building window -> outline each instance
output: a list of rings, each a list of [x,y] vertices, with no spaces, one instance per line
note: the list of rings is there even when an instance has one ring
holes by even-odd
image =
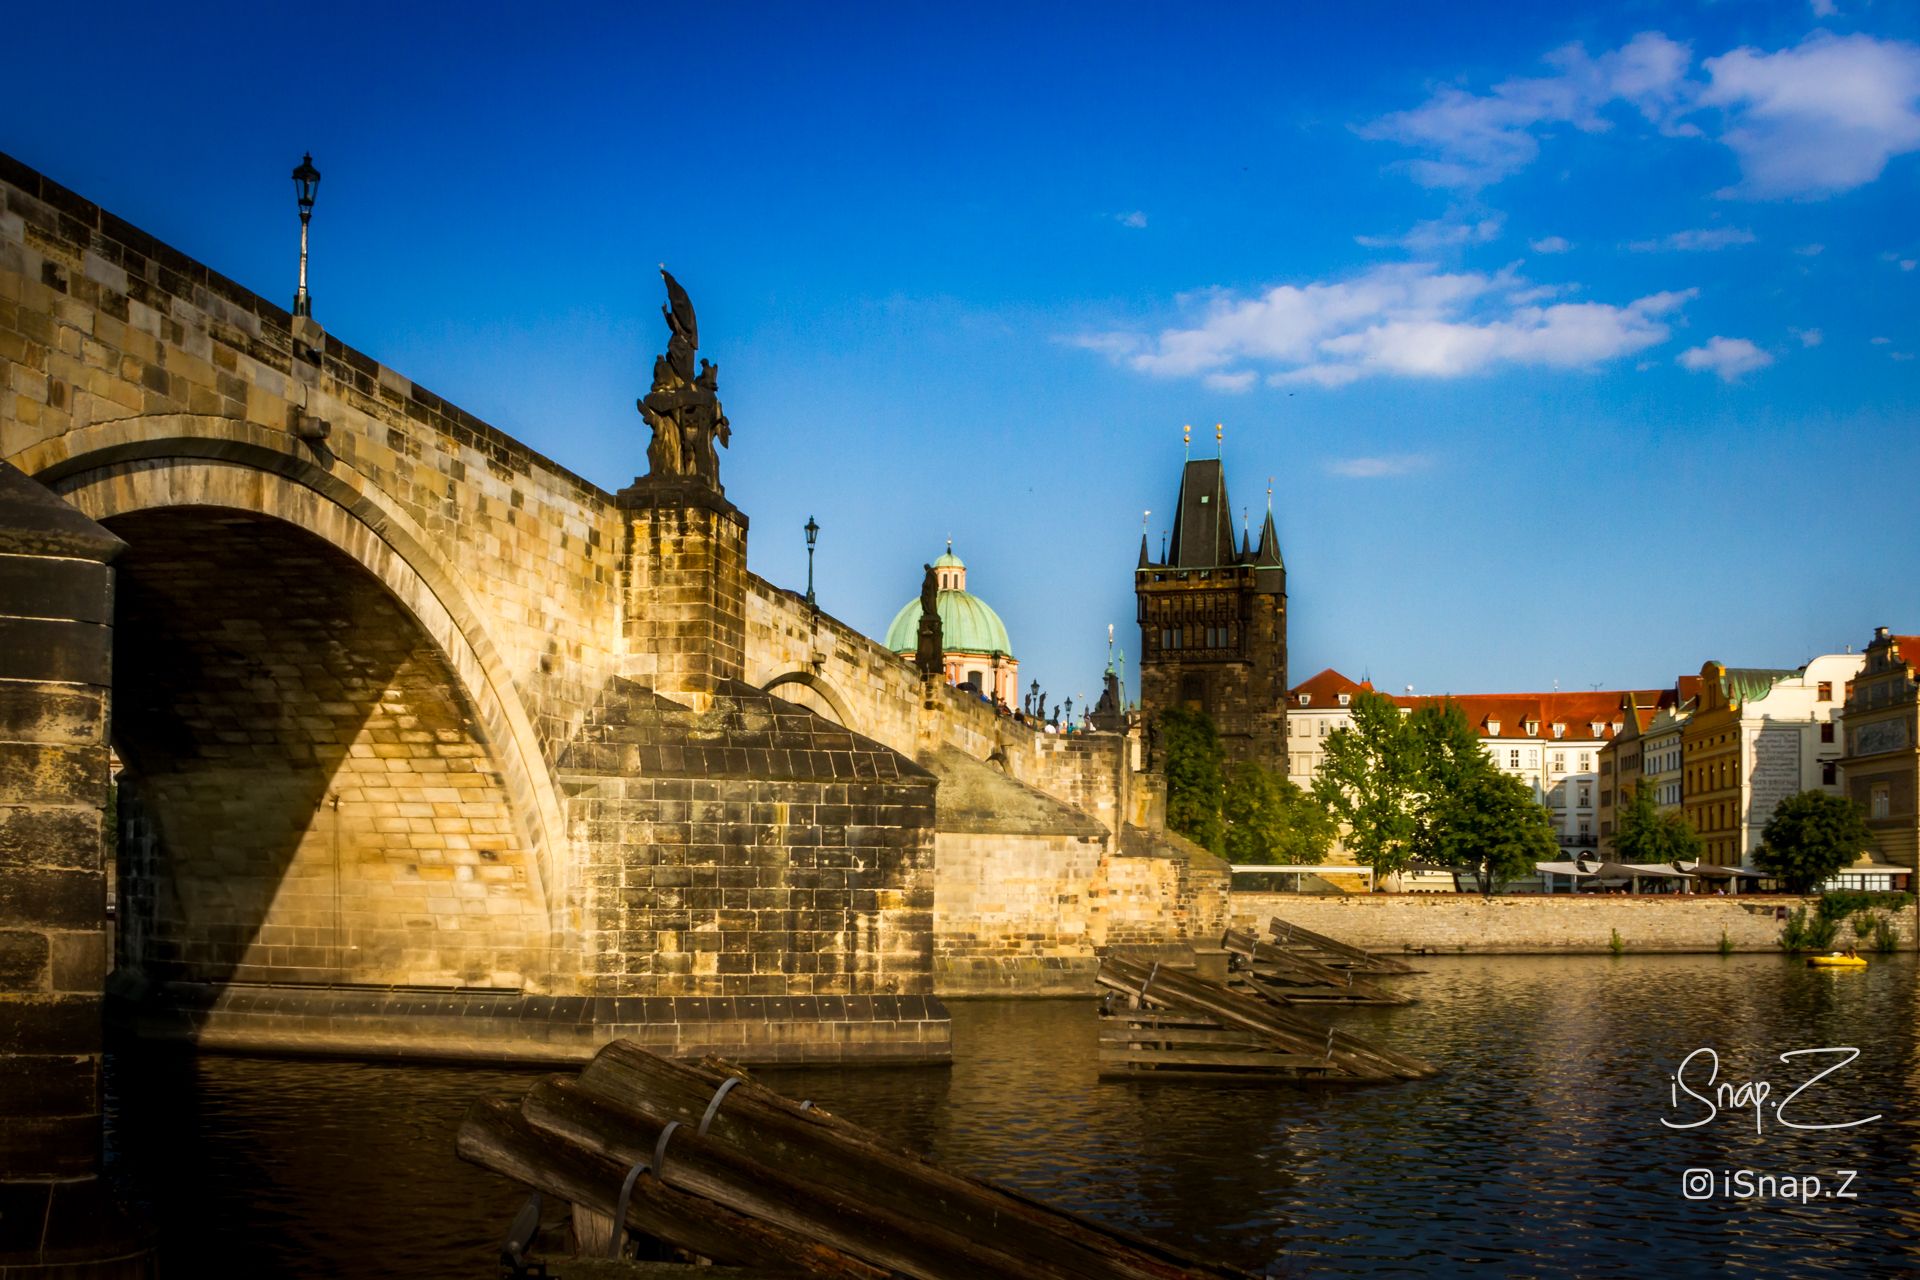
[[[1878,783],[1873,785],[1870,795],[1869,817],[1877,819],[1890,817],[1890,784]]]
[[[1553,752],[1551,758],[1551,771],[1555,773],[1564,773],[1566,769],[1565,752]]]
[[[1494,719],[1487,720],[1487,729],[1489,736],[1499,736],[1501,728],[1501,721]]]
[[[1822,785],[1834,785],[1837,781],[1837,762],[1828,761],[1822,763]]]
[[[1834,725],[1830,722],[1820,724],[1820,742],[1832,744],[1835,740],[1835,732]]]
[[[1832,683],[1828,681],[1820,681],[1817,687],[1817,700],[1823,702],[1832,702]]]
[[[1302,693],[1299,697],[1299,705],[1304,708],[1310,706],[1311,702],[1311,695]]]
[[[1581,772],[1590,772],[1592,769],[1592,754],[1583,752],[1580,756],[1580,763],[1579,767]]]
[[[1518,770],[1521,766],[1521,754],[1518,748],[1509,750],[1509,768]]]
[[[1583,808],[1587,807],[1591,807],[1591,799],[1592,793],[1589,786],[1582,784],[1579,789],[1578,794],[1578,806]]]
[[[1347,693],[1342,693],[1338,695],[1338,701],[1339,705],[1344,707],[1350,704],[1351,695]]]

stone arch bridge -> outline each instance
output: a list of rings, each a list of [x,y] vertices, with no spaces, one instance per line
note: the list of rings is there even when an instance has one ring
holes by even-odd
[[[0,506],[0,857],[6,858],[0,1006],[41,1029],[6,1043],[92,1063],[106,978],[147,1030],[242,1046],[570,1057],[619,1032],[686,1053],[710,1048],[758,1059],[944,1058],[948,1031],[936,991],[1077,988],[1100,945],[1174,940],[1218,924],[1221,879],[1201,857],[1144,832],[1153,798],[1134,741],[1122,735],[1040,736],[946,687],[746,568],[747,519],[715,490],[650,478],[610,493],[20,164],[0,155]],[[120,779],[112,827],[100,823],[111,773]],[[110,898],[115,952],[102,952]]]

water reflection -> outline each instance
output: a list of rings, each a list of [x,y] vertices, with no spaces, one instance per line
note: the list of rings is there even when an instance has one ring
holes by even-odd
[[[1913,957],[1879,960],[1866,972],[1812,972],[1782,957],[1633,957],[1431,959],[1427,975],[1401,980],[1421,1004],[1341,1014],[1341,1025],[1446,1065],[1443,1076],[1414,1084],[1341,1090],[1097,1080],[1092,1006],[1078,1002],[956,1002],[954,1067],[763,1074],[769,1083],[890,1133],[941,1160],[1063,1205],[1274,1274],[1773,1275],[1911,1273],[1920,1262],[1920,1124]],[[495,1241],[520,1198],[503,1181],[467,1168],[451,1155],[451,1132],[472,1097],[523,1090],[535,1073],[172,1055],[141,1049],[111,1061],[114,1164],[152,1200],[170,1267],[232,1262],[264,1275],[487,1276]],[[1884,1121],[1851,1130],[1799,1132],[1730,1115],[1692,1132],[1663,1129],[1668,1099],[1668,1077],[1688,1051],[1704,1045],[1719,1051],[1724,1080],[1772,1079],[1777,1098],[1811,1072],[1776,1060],[1785,1049],[1855,1044],[1863,1057],[1795,1104],[1803,1123],[1884,1114]],[[1680,1172],[1689,1167],[1799,1175],[1857,1168],[1856,1199],[1808,1203],[1681,1199]]]

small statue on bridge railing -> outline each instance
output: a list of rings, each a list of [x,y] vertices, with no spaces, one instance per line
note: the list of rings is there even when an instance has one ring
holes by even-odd
[[[716,490],[720,488],[715,440],[724,447],[730,443],[730,425],[717,398],[717,366],[702,358],[697,374],[693,366],[698,343],[696,318],[688,295],[663,265],[660,270],[666,286],[669,303],[661,309],[671,331],[666,355],[656,358],[652,390],[636,406],[654,432],[648,450],[649,476],[690,476],[702,478]]]
[[[944,667],[942,622],[937,608],[938,586],[936,571],[932,565],[923,565],[924,573],[920,596],[921,610],[917,638],[916,665],[924,680],[933,680],[941,674]]]

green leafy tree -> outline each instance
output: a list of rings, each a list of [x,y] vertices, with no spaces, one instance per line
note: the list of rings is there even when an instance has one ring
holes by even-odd
[[[1323,862],[1337,830],[1335,823],[1324,807],[1299,786],[1252,762],[1235,765],[1229,776],[1222,805],[1225,856],[1232,864],[1311,864]]]
[[[1224,787],[1224,759],[1215,724],[1205,712],[1177,706],[1160,712],[1158,723],[1165,763],[1168,828],[1217,854],[1223,850],[1224,833],[1221,810]]]
[[[1858,805],[1846,798],[1809,790],[1781,800],[1764,830],[1762,846],[1754,853],[1754,863],[1762,871],[1778,877],[1792,892],[1807,893],[1855,860],[1872,842]]]
[[[1491,896],[1512,880],[1532,873],[1537,862],[1553,859],[1558,847],[1550,816],[1527,784],[1490,766],[1486,769],[1466,771],[1453,787],[1432,797],[1425,820],[1432,860],[1471,875],[1483,895]]]
[[[1444,845],[1448,825],[1463,818],[1458,803],[1468,796],[1491,800],[1495,795],[1487,781],[1500,773],[1457,703],[1449,701],[1422,706],[1406,719],[1406,730],[1414,758],[1413,853],[1415,858],[1451,865]]]
[[[1412,857],[1420,803],[1421,772],[1414,735],[1392,699],[1369,690],[1356,694],[1350,705],[1352,723],[1327,736],[1312,795],[1348,829],[1347,846],[1357,859],[1373,867],[1378,878],[1402,869]]]
[[[1643,784],[1635,786],[1618,813],[1614,849],[1618,861],[1639,864],[1664,864],[1680,861],[1697,861],[1703,849],[1702,840],[1679,811],[1662,812],[1655,802],[1652,787]]]

